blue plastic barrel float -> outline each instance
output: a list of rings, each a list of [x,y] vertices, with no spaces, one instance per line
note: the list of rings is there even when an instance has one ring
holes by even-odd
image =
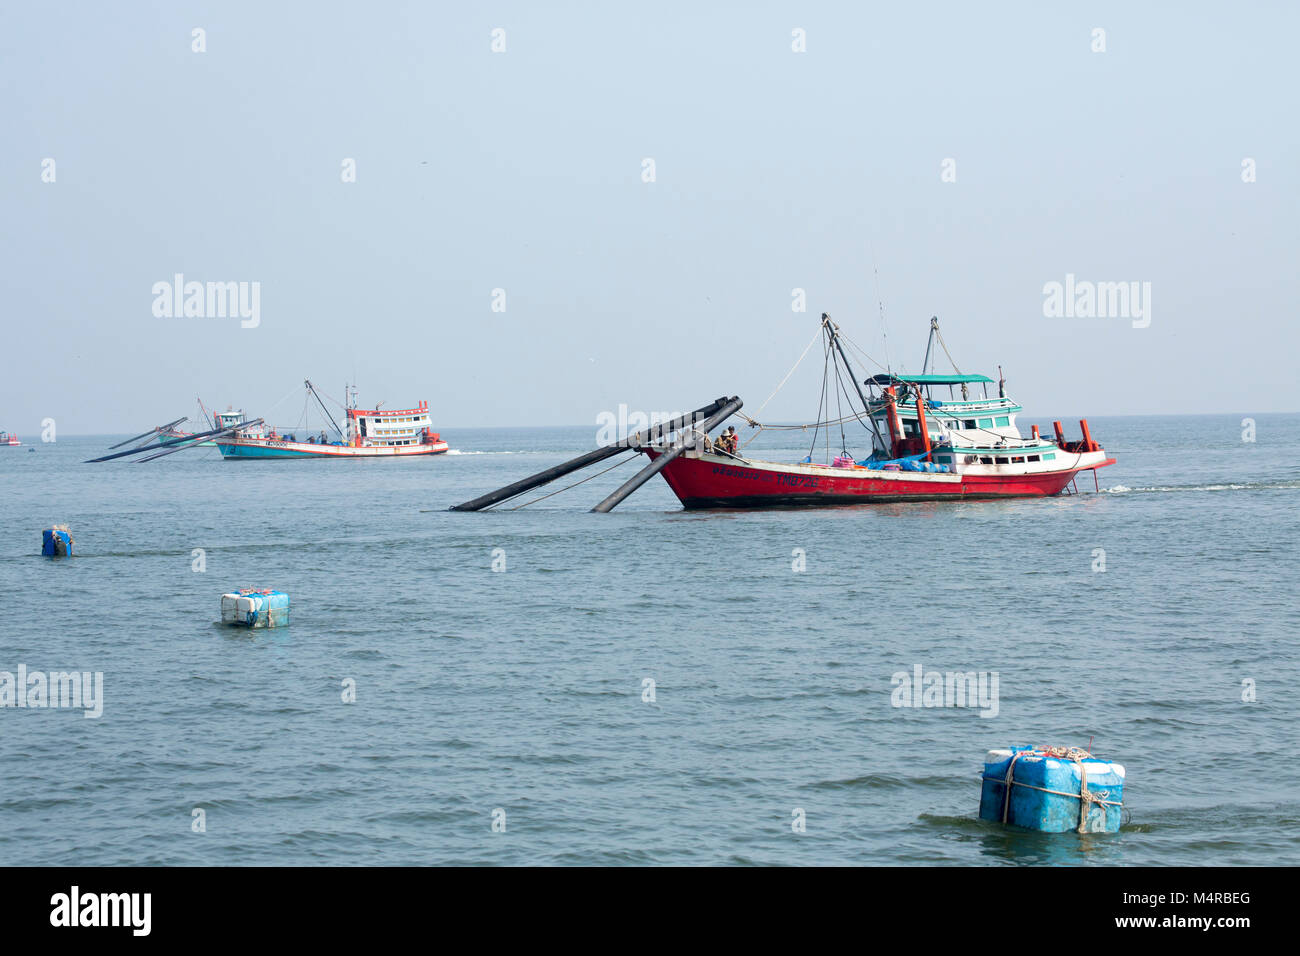
[[[289,594],[276,590],[241,589],[237,592],[229,592],[221,595],[222,623],[231,625],[255,628],[280,627],[289,625]]]
[[[1114,833],[1120,829],[1125,768],[1116,762],[1097,758],[1084,749],[1060,747],[1021,747],[988,752],[984,766],[980,815],[982,819],[1044,832]]]
[[[42,538],[42,554],[46,556],[71,556],[73,552],[74,541],[70,533],[70,529],[65,525],[55,525],[50,528],[44,530]]]

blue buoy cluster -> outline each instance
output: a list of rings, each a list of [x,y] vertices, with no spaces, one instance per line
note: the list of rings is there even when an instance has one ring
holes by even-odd
[[[271,628],[289,625],[289,594],[276,590],[243,589],[236,592],[229,592],[221,595],[222,624],[254,628]]]
[[[950,471],[950,467],[945,464],[938,464],[933,462],[917,461],[902,461],[900,469],[904,471],[939,473],[946,473]]]
[[[1020,747],[988,752],[985,762],[979,815],[982,819],[1044,832],[1115,833],[1121,824],[1125,769],[1121,764],[1095,757],[1085,749],[1061,747]]]
[[[74,540],[71,536],[70,529],[65,525],[53,525],[52,527],[44,530],[42,534],[42,554],[51,557],[66,557],[73,555]]]

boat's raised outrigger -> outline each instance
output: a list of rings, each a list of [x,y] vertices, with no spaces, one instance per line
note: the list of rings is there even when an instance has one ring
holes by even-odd
[[[652,462],[591,509],[606,513],[659,472],[686,508],[743,508],[1051,496],[1065,491],[1079,474],[1115,463],[1092,438],[1085,418],[1080,421],[1082,439],[1066,441],[1060,422],[1054,422],[1054,437],[1045,439],[1034,425],[1026,438],[1015,424],[1022,407],[1005,395],[1005,381],[999,378],[997,397],[987,395],[993,380],[983,375],[939,374],[927,371],[936,339],[946,352],[936,319],[931,320],[930,338],[920,374],[886,372],[865,380],[856,377],[834,322],[824,313],[821,326],[826,362],[818,421],[804,425],[764,425],[740,413],[743,403],[738,396],[722,397],[703,407],[456,506],[451,510],[476,511],[492,508],[579,469],[624,452],[644,452]],[[775,462],[748,457],[730,440],[710,441],[709,433],[735,413],[759,430],[812,430],[812,446],[802,462]],[[845,425],[858,423],[869,433],[871,452],[859,461],[850,453]],[[826,462],[811,460],[820,435],[826,434]],[[838,453],[831,457],[830,428],[839,425]],[[981,397],[971,398],[971,386],[980,386]],[[948,388],[948,397],[935,397],[936,390]],[[829,412],[833,402],[839,412],[832,419]]]

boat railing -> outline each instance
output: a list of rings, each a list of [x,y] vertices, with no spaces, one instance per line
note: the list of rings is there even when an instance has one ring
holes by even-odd
[[[943,447],[950,447],[954,449],[1007,449],[1012,448],[1027,449],[1048,447],[1056,444],[1046,439],[1024,438],[1013,439],[1005,438],[997,441],[982,444],[974,443],[967,444],[950,441],[945,443]]]

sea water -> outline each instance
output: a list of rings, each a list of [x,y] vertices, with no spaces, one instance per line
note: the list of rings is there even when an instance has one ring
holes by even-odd
[[[594,447],[596,428],[441,429],[454,453],[412,460],[226,462],[208,448],[146,463],[81,464],[117,439],[77,437],[0,449],[0,671],[102,675],[102,714],[75,707],[0,707],[0,859],[12,864],[1154,864],[1163,865],[1300,863],[1300,676],[1296,581],[1300,502],[1300,415],[1256,415],[1256,441],[1243,441],[1242,416],[1093,418],[1092,433],[1120,463],[1078,480],[1079,495],[1051,499],[881,505],[809,510],[685,512],[658,477],[608,516],[586,511],[638,467],[634,462],[522,510],[450,514],[446,508]],[[1125,824],[1118,834],[1032,834],[977,819],[985,752],[1012,744],[1088,746],[1126,766]],[[293,599],[292,626],[261,632],[220,627],[219,595],[243,587],[282,589]],[[808,454],[807,435],[765,432],[749,451],[793,462]],[[41,530],[66,522],[78,542],[73,559],[41,558]]]

